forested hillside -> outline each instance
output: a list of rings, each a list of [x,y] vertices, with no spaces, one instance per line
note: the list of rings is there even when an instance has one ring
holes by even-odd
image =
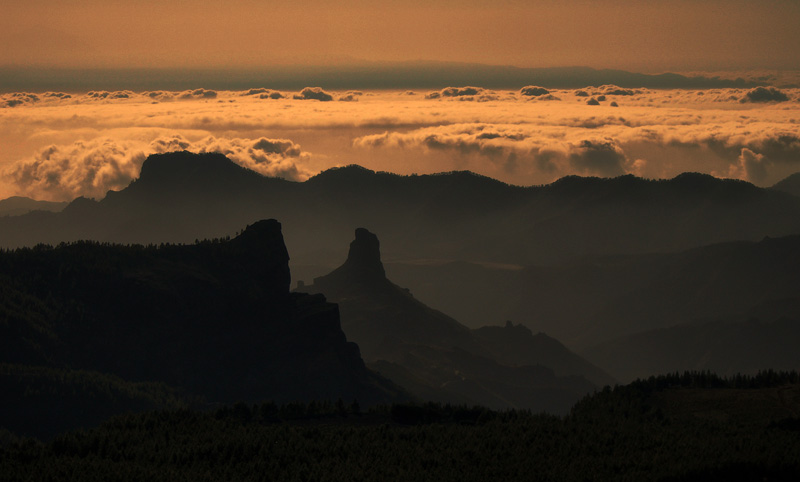
[[[251,224],[235,238],[200,242],[192,245],[112,245],[88,241],[0,252],[0,360],[6,400],[0,419],[0,426],[21,428],[21,433],[40,434],[99,422],[99,414],[120,413],[132,409],[170,408],[196,398],[212,404],[242,400],[255,401],[270,399],[278,401],[356,399],[366,405],[402,398],[402,390],[366,369],[356,345],[347,341],[341,329],[337,307],[322,297],[289,293],[288,255],[278,221],[270,220]],[[59,412],[64,414],[52,428],[32,418],[29,410],[37,403],[48,418]],[[83,413],[104,401],[110,404],[91,417]]]
[[[564,418],[516,410],[500,412],[474,407],[400,404],[366,411],[349,404],[239,404],[209,413],[176,410],[119,417],[96,429],[64,435],[47,444],[25,441],[7,444],[0,451],[0,469],[7,480],[50,480],[67,476],[73,480],[213,481],[218,480],[344,481],[361,480],[453,481],[712,480],[796,480],[800,475],[800,421],[797,410],[800,399],[800,378],[797,373],[766,372],[754,377],[720,378],[706,372],[657,377],[587,396]]]

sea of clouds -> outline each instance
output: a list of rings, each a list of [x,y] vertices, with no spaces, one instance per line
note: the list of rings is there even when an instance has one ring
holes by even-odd
[[[775,88],[683,90],[630,89],[609,85],[569,90],[526,86],[514,91],[496,91],[474,86],[450,87],[434,91],[329,91],[313,86],[294,93],[261,88],[233,92],[198,89],[183,91],[94,91],[86,93],[11,93],[0,95],[0,198],[18,194],[48,200],[69,200],[79,196],[102,198],[108,190],[120,190],[136,178],[147,155],[172,151],[221,152],[239,164],[264,175],[302,181],[327,168],[354,163],[373,169],[408,174],[467,169],[517,185],[546,184],[566,175],[615,176],[630,174],[651,178],[668,178],[689,170],[749,181],[767,187],[800,169],[800,89]]]

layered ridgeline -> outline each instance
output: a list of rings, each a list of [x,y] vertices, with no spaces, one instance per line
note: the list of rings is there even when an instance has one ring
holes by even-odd
[[[128,246],[80,242],[54,247],[41,246],[0,253],[0,370],[4,401],[0,425],[21,433],[46,434],[55,429],[99,421],[94,418],[133,408],[169,407],[192,400],[208,403],[266,400],[356,400],[365,405],[397,399],[400,389],[366,369],[355,344],[347,341],[341,329],[337,306],[318,296],[290,293],[289,258],[277,220],[253,223],[234,239],[201,242],[193,245]],[[42,412],[64,415],[50,425],[38,418]]]
[[[378,173],[356,166],[328,170],[302,183],[264,177],[237,165],[220,154],[178,152],[150,156],[144,163],[139,178],[121,192],[111,192],[101,201],[78,198],[59,214],[37,212],[0,220],[0,246],[11,247],[83,239],[118,242],[190,242],[196,239],[223,237],[256,220],[274,218],[282,221],[294,259],[304,264],[321,263],[320,275],[338,264],[334,247],[347,243],[355,226],[368,226],[381,234],[385,253],[393,259],[461,259],[466,261],[523,264],[550,263],[578,255],[676,251],[727,240],[757,240],[764,237],[800,233],[800,198],[779,191],[762,189],[742,181],[722,180],[699,174],[684,174],[670,180],[648,180],[627,176],[612,179],[568,177],[546,186],[520,188],[467,172],[414,176]]]
[[[443,311],[474,324],[489,316],[522,321],[532,329],[545,331],[563,341],[622,382],[654,374],[688,370],[711,370],[720,374],[753,373],[767,369],[791,370],[800,368],[797,344],[800,339],[800,235],[717,244],[671,254],[588,256],[567,263],[514,269],[463,262],[435,264],[389,264],[386,271],[400,284],[415,282],[414,294],[426,303],[435,300]]]
[[[800,173],[795,173],[780,181],[773,186],[772,185],[772,189],[784,192],[791,194],[795,196],[800,196]]]
[[[7,216],[16,216],[28,213],[34,211],[39,211],[58,212],[64,209],[68,203],[66,202],[57,202],[39,201],[25,197],[15,196],[7,199],[0,200],[0,217]]]
[[[380,234],[388,278],[411,290],[417,299],[472,327],[509,321],[552,336],[586,355],[621,381],[637,375],[630,368],[644,366],[659,372],[687,369],[715,369],[727,374],[759,368],[798,368],[791,357],[782,357],[777,367],[769,357],[745,364],[714,363],[739,349],[735,340],[754,339],[748,335],[720,335],[719,328],[695,330],[696,322],[723,322],[722,330],[745,326],[769,333],[763,347],[777,339],[776,354],[793,339],[780,325],[800,319],[798,246],[791,235],[800,234],[800,197],[791,194],[796,175],[768,190],[743,182],[690,173],[668,180],[646,180],[628,176],[611,179],[568,177],[547,186],[520,188],[466,172],[419,176],[378,173],[354,166],[326,171],[302,183],[264,177],[240,167],[221,155],[182,152],[151,156],[144,162],[140,178],[120,192],[111,192],[101,201],[77,199],[60,213],[34,212],[25,215],[0,218],[0,245],[12,246],[80,239],[128,242],[182,242],[229,235],[257,219],[280,218],[293,253],[292,271],[297,279],[312,280],[341,264],[340,247],[351,241],[353,228],[366,225]],[[677,363],[663,364],[654,356],[680,347],[629,342],[654,348],[643,355],[615,344],[603,349],[600,344],[680,325],[694,329],[692,336],[672,336],[692,355]]]
[[[488,326],[473,331],[446,315],[427,306],[414,298],[409,291],[394,284],[387,278],[381,261],[379,240],[376,235],[363,228],[358,228],[344,264],[327,275],[315,278],[313,285],[298,284],[298,291],[322,293],[330,300],[339,304],[343,329],[349,339],[357,343],[368,366],[405,388],[422,399],[453,403],[476,404],[494,408],[525,408],[564,413],[582,396],[600,386],[613,383],[613,378],[568,350],[559,342],[541,333],[534,335],[526,327],[508,322],[505,326]]]

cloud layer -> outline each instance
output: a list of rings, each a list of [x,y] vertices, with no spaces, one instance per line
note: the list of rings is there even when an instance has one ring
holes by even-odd
[[[579,89],[545,89],[531,84],[518,90],[492,91],[475,86],[449,87],[423,95],[412,95],[407,91],[328,91],[311,87],[298,92],[281,92],[261,86],[242,91],[95,91],[82,94],[53,92],[0,94],[0,197],[23,194],[42,199],[68,199],[80,195],[101,198],[108,189],[121,189],[137,176],[142,160],[151,153],[181,149],[222,152],[240,164],[264,174],[301,180],[325,168],[354,163],[403,174],[468,169],[517,185],[543,184],[569,174],[609,176],[631,173],[647,177],[672,177],[684,171],[697,171],[769,185],[800,169],[800,88],[675,90],[627,89],[612,85],[589,86]]]

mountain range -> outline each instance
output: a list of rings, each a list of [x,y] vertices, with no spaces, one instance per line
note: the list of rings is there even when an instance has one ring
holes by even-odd
[[[25,197],[18,196],[14,196],[6,199],[0,200],[0,217],[7,216],[16,216],[38,210],[56,212],[61,211],[69,203],[65,202],[60,202],[40,201]]]
[[[690,76],[672,73],[646,74],[610,69],[596,69],[587,67],[523,68],[509,66],[469,63],[428,61],[384,62],[350,61],[336,65],[285,66],[268,70],[150,69],[80,69],[0,68],[0,91],[41,91],[65,89],[69,91],[94,90],[122,90],[195,89],[201,86],[210,89],[243,90],[258,86],[267,86],[271,88],[299,90],[309,85],[318,85],[328,89],[438,89],[445,85],[475,85],[495,89],[516,89],[532,84],[555,88],[579,88],[594,85],[615,84],[623,87],[650,88],[711,88],[750,87],[763,84],[765,80],[749,81],[698,75]]]
[[[781,353],[794,343],[792,320],[799,319],[800,198],[791,193],[792,177],[770,189],[689,172],[668,180],[646,180],[627,175],[612,179],[567,177],[546,186],[518,187],[467,172],[406,176],[375,172],[356,166],[327,170],[303,183],[266,177],[238,166],[220,154],[177,152],[150,156],[144,163],[140,177],[120,192],[111,192],[100,201],[78,198],[58,213],[40,211],[0,218],[0,246],[11,247],[87,239],[103,242],[158,244],[227,237],[259,219],[280,219],[287,245],[292,247],[291,269],[295,280],[314,280],[313,286],[348,311],[353,297],[336,291],[354,285],[340,254],[357,226],[367,226],[381,237],[383,281],[367,284],[380,301],[364,301],[358,309],[398,306],[441,332],[424,334],[447,344],[416,338],[402,343],[418,348],[417,358],[466,365],[466,356],[480,356],[506,367],[537,365],[537,360],[512,357],[502,345],[513,339],[541,347],[557,339],[621,381],[645,372],[630,369],[630,365],[660,371],[725,367],[746,371],[771,367],[768,352]],[[357,317],[341,321],[351,330],[370,366],[380,363],[389,378],[411,380],[397,357],[375,356],[384,341],[397,333],[410,336],[408,328],[376,335],[367,320],[360,326]],[[729,359],[751,328],[763,335],[763,355],[742,366],[713,361]],[[685,349],[685,359],[638,360],[637,347],[652,346],[651,354]],[[324,273],[341,281],[325,283]],[[790,357],[781,367],[796,368]],[[570,375],[552,368],[555,377]],[[691,351],[683,338],[695,340]],[[450,350],[432,352],[431,346]]]
[[[385,257],[389,260],[459,260],[471,262],[528,265],[550,264],[586,255],[670,252],[731,240],[751,240],[800,233],[800,198],[780,191],[759,188],[749,183],[687,173],[670,180],[645,180],[628,175],[612,179],[567,177],[546,186],[518,187],[467,172],[412,176],[375,172],[356,166],[327,170],[303,183],[264,177],[237,165],[220,154],[196,154],[177,152],[151,156],[145,161],[139,178],[120,192],[109,192],[103,200],[76,199],[60,213],[37,212],[0,219],[0,246],[11,247],[85,239],[126,243],[192,242],[196,239],[223,237],[258,219],[279,219],[283,224],[286,241],[293,249],[293,269],[301,280],[331,271],[338,264],[335,247],[347,244],[354,228],[365,225],[380,233]]]

